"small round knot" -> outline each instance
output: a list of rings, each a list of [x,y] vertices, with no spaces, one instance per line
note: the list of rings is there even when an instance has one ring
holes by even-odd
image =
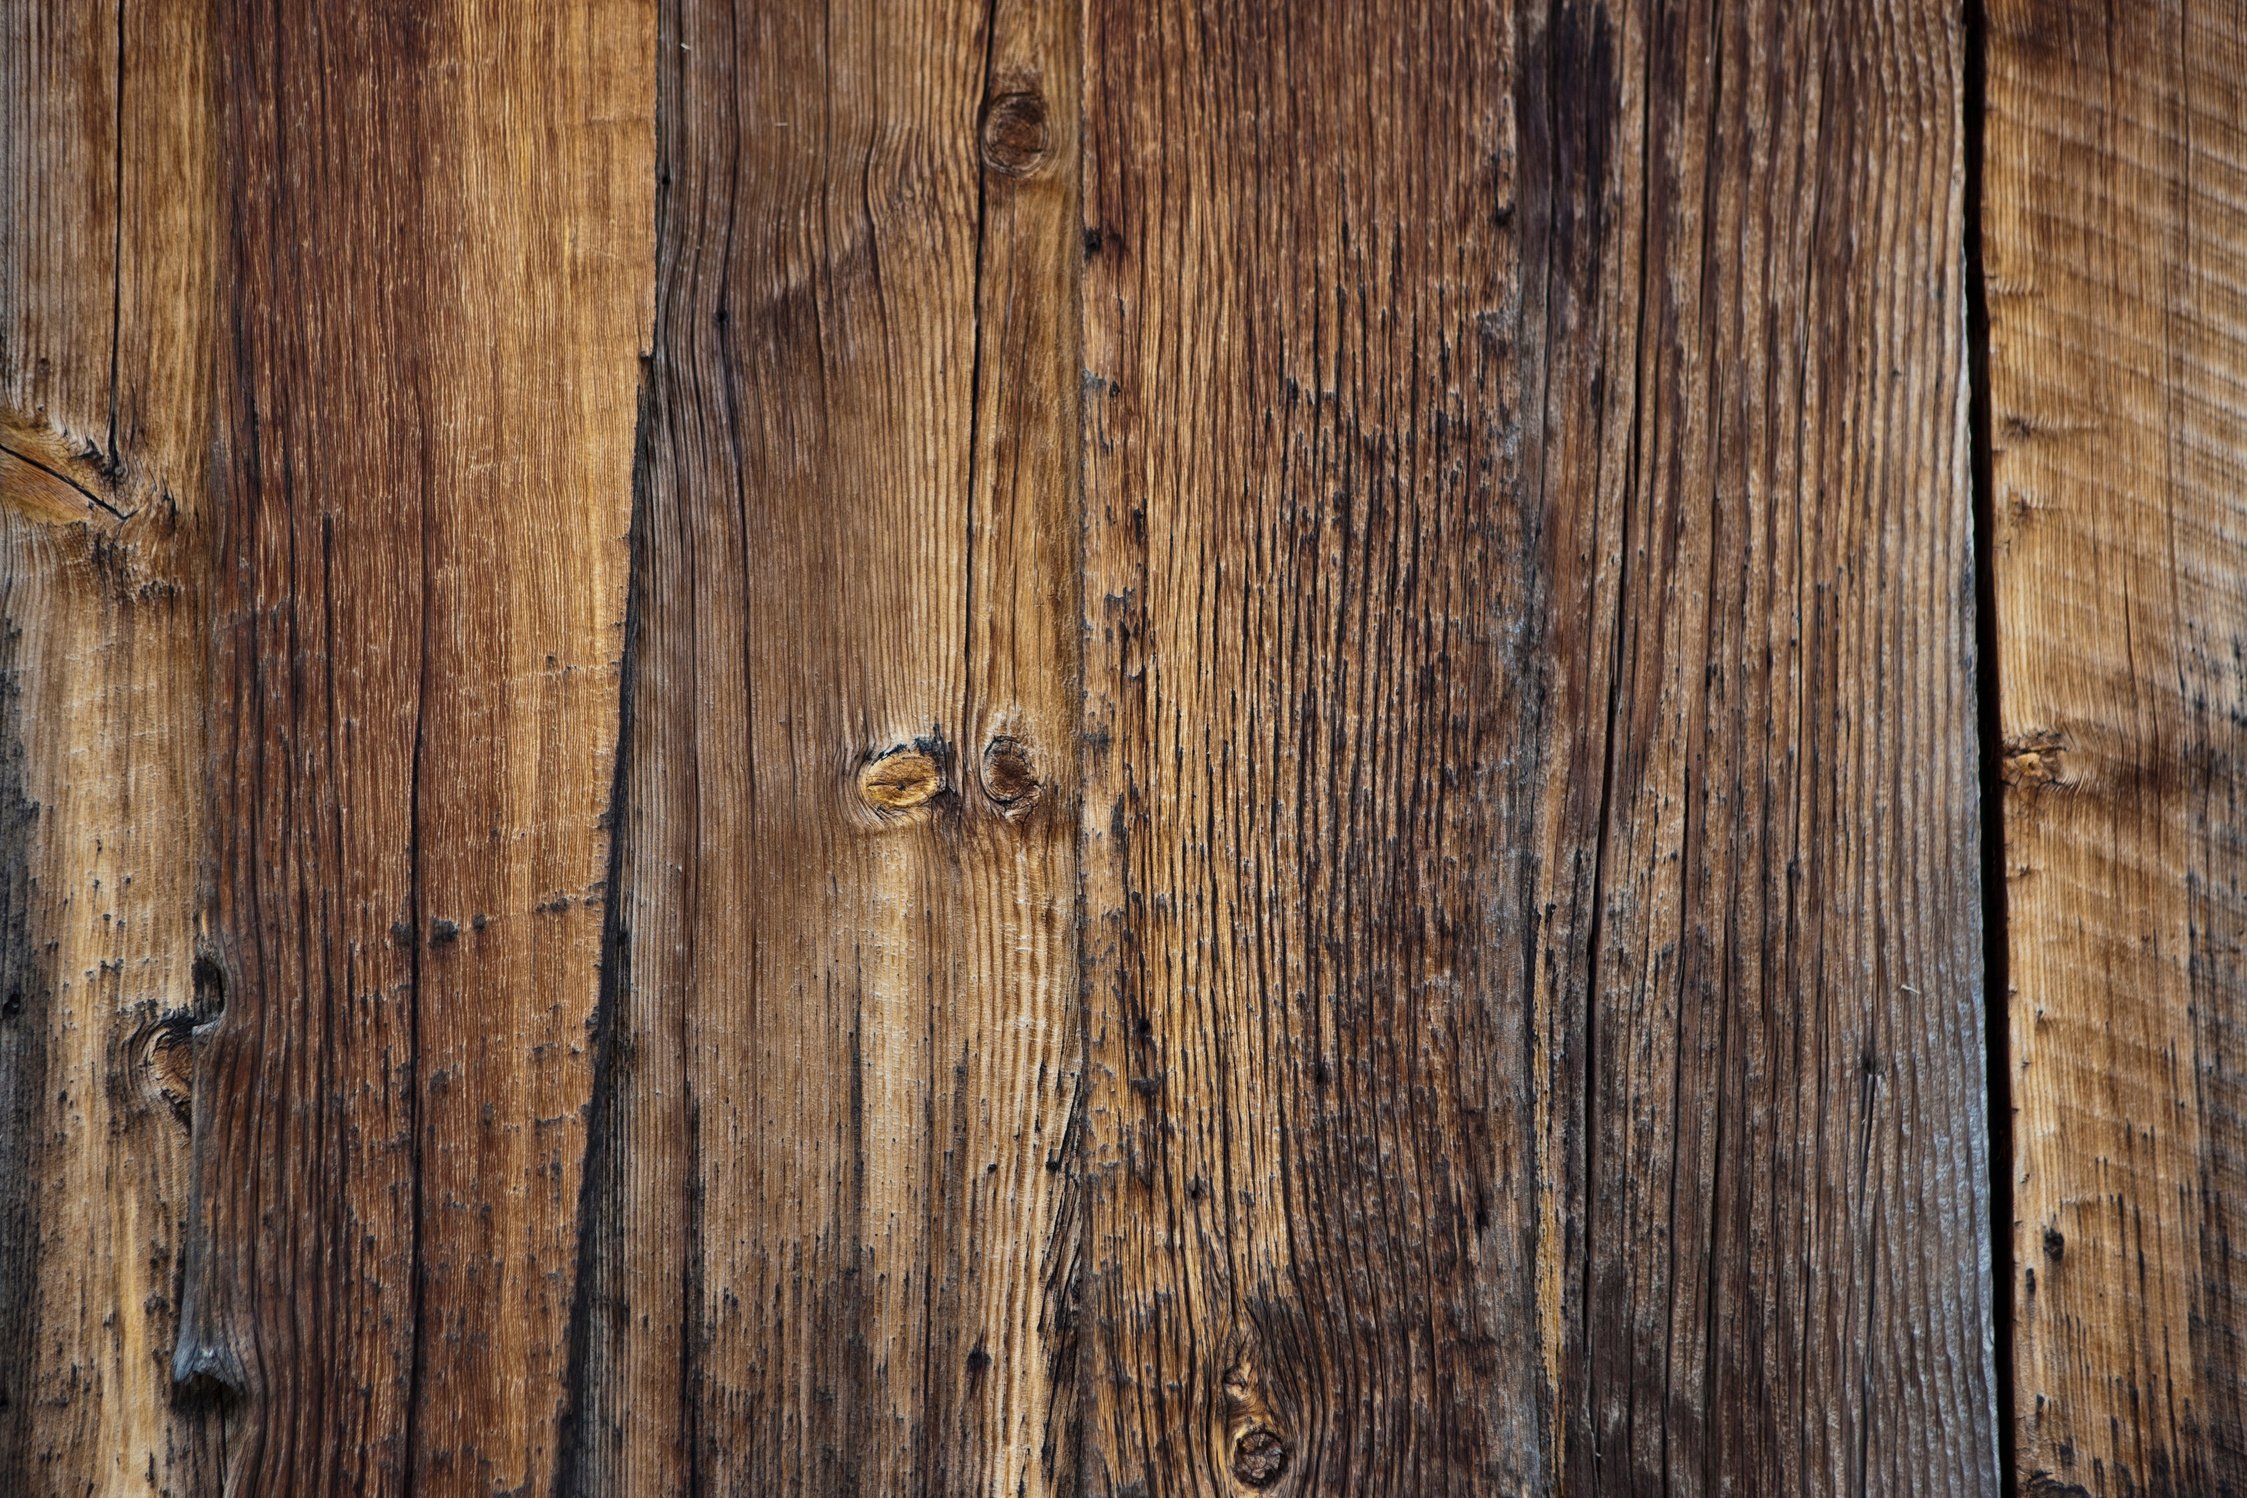
[[[986,796],[1005,814],[1012,816],[1025,812],[1036,800],[1041,789],[1028,746],[1017,738],[1002,735],[992,738],[984,750],[981,769],[981,783]]]
[[[878,812],[899,813],[919,807],[936,798],[945,788],[942,768],[934,756],[917,747],[900,747],[868,761],[859,772],[858,787],[862,800]]]
[[[1002,94],[990,100],[984,110],[981,125],[981,151],[984,162],[993,171],[1012,176],[1026,175],[1041,163],[1048,150],[1048,128],[1046,104],[1037,92],[1021,91]]]
[[[1234,1476],[1246,1486],[1256,1489],[1268,1488],[1284,1473],[1288,1458],[1287,1447],[1277,1432],[1262,1426],[1254,1426],[1243,1432],[1235,1441],[1232,1466]]]

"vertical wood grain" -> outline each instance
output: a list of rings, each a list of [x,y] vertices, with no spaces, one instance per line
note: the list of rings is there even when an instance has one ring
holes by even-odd
[[[684,0],[661,14],[658,315],[643,438],[630,720],[601,1118],[590,1187],[571,1483],[582,1492],[1071,1492],[1068,1134],[1080,1050],[1073,936],[1076,610],[1076,51],[1073,8],[1051,4],[782,7]]]
[[[637,361],[645,346],[652,215],[652,14],[632,0],[543,5],[459,0],[439,5],[221,7],[220,123],[228,172],[222,286],[212,797],[215,963],[224,998],[196,1085],[196,1215],[177,1373],[233,1390],[230,1493],[547,1491],[555,1480],[607,853],[604,829],[616,730]]]
[[[1988,1254],[1962,261],[1961,36],[1942,6],[1236,9],[1221,18],[1094,4],[1087,32],[1087,803],[1083,818],[1088,1014],[1087,1480],[1090,1492],[1993,1491],[1997,1483]]]
[[[1932,3],[1559,7],[1547,34],[1557,146],[1589,173],[1553,219],[1545,422],[1558,435],[1543,472],[1563,597],[1614,610],[1605,649],[1572,661],[1604,758],[1587,974],[1584,1366],[1590,1491],[1991,1493],[1998,1486],[1989,1245],[1963,249],[1963,38],[1955,9]],[[1570,98],[1572,73],[1612,106]]]
[[[2126,8],[2002,3],[1990,9],[1983,247],[1987,302],[2012,1075],[2016,1435],[2023,1492],[2110,1495],[2247,1493],[2247,1251],[2238,1242],[2247,1202],[2247,799],[2247,467],[2239,372],[2247,362],[2247,74],[2247,38],[2236,10],[2168,4]]]
[[[208,1407],[174,1400],[169,1371],[187,1194],[197,872],[203,847],[205,508],[214,181],[210,134],[210,58],[197,5],[53,6],[23,1],[0,6],[0,1491],[193,1494],[213,1490]]]
[[[2247,513],[2240,500],[2242,24],[2220,10],[1992,5],[1982,163],[2003,868],[1980,867],[1966,325],[1967,38],[1937,0],[1492,0],[1188,7],[1101,0],[460,0],[92,7],[0,0],[0,1492],[1158,1494],[1847,1492],[2205,1495],[2247,1491],[2242,1043]],[[2000,877],[2008,977],[2010,1284],[1993,1281],[1981,909]],[[1996,1296],[2011,1314],[2014,1408],[1997,1407]]]
[[[1538,516],[1525,485],[1513,17],[1502,5],[1190,8],[1093,4],[1087,27],[1087,773],[1083,833],[1091,1210],[1085,1300],[1086,1491],[1096,1494],[1553,1492],[1560,1479],[1557,1332],[1542,1306],[1558,1259],[1538,1130],[1571,1109],[1578,1089],[1544,1050],[1527,982],[1537,952],[1529,836],[1545,786],[1534,722]]]

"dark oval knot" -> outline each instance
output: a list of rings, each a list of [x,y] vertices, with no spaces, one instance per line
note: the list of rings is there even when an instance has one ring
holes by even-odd
[[[1261,1489],[1271,1486],[1284,1473],[1288,1458],[1287,1447],[1276,1431],[1256,1425],[1245,1431],[1236,1439],[1233,1454],[1233,1474],[1239,1481],[1250,1488]]]
[[[990,169],[1012,177],[1029,173],[1044,159],[1048,149],[1047,109],[1041,96],[1034,92],[1011,92],[994,97],[985,107],[981,125],[981,149],[983,160]]]
[[[1020,815],[1036,801],[1041,789],[1033,760],[1027,745],[1012,736],[997,736],[990,740],[983,753],[981,779],[985,795],[1008,816]]]

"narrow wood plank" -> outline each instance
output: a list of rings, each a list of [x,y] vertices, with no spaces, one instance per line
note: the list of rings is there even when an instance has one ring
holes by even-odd
[[[1963,48],[1955,14],[1938,5],[1239,10],[1218,21],[1095,3],[1088,28],[1087,591],[1092,637],[1084,842],[1092,1196],[1087,1288],[1087,1488],[1101,1492],[1994,1491],[1997,1482],[1989,1285],[1961,250]]]
[[[197,6],[54,6],[23,1],[0,6],[0,1350],[0,1491],[194,1494],[215,1490],[208,1408],[174,1401],[169,1374],[187,1183],[196,875],[202,846],[204,528],[213,206],[209,56]]]
[[[229,234],[223,278],[213,800],[216,956],[225,993],[196,1084],[196,1219],[177,1371],[236,1391],[229,1493],[547,1492],[555,1480],[606,860],[605,815],[616,743],[634,397],[650,314],[653,14],[638,0],[450,0],[429,6],[223,8],[218,37]]]
[[[2247,34],[2236,11],[2181,5],[2008,4],[1990,7],[1984,227],[2010,995],[2016,1440],[2023,1492],[2112,1495],[2247,1493],[2247,878],[2247,404]]]
[[[1076,678],[1076,56],[1074,6],[1053,3],[779,6],[688,0],[662,17],[658,323],[643,447],[629,740],[601,1119],[590,1191],[572,1490],[894,1494],[1070,1492],[1069,1176],[1062,1160],[1080,1054],[1073,920]]]

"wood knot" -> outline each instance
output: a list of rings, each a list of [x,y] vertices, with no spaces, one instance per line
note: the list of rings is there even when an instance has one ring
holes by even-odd
[[[2037,730],[2005,738],[2003,743],[2000,771],[2003,784],[2017,789],[2032,790],[2068,783],[2063,779],[2063,759],[2068,747],[2064,736],[2053,730]]]
[[[1047,155],[1049,140],[1046,104],[1040,95],[1032,90],[999,94],[986,104],[980,126],[981,157],[989,169],[1008,176],[1022,176],[1034,170]]]
[[[896,815],[919,807],[935,799],[946,789],[943,768],[935,756],[919,745],[896,747],[869,760],[858,773],[858,791],[863,802],[878,813]]]
[[[1028,746],[1017,738],[1002,735],[992,738],[983,751],[980,783],[985,794],[1007,817],[1020,817],[1037,802],[1041,787]]]
[[[1254,1426],[1242,1432],[1235,1440],[1232,1457],[1232,1473],[1239,1482],[1253,1489],[1268,1488],[1284,1474],[1289,1459],[1286,1444],[1276,1431],[1264,1426]]]
[[[1289,1453],[1261,1387],[1262,1382],[1252,1349],[1243,1344],[1229,1363],[1221,1379],[1225,1423],[1231,1437],[1231,1474],[1239,1484],[1259,1491],[1276,1483],[1287,1469]],[[1244,1344],[1247,1334],[1236,1334]]]
[[[191,1124],[194,1063],[194,1017],[182,1011],[160,1018],[147,1032],[143,1061],[149,1086],[183,1126]]]

